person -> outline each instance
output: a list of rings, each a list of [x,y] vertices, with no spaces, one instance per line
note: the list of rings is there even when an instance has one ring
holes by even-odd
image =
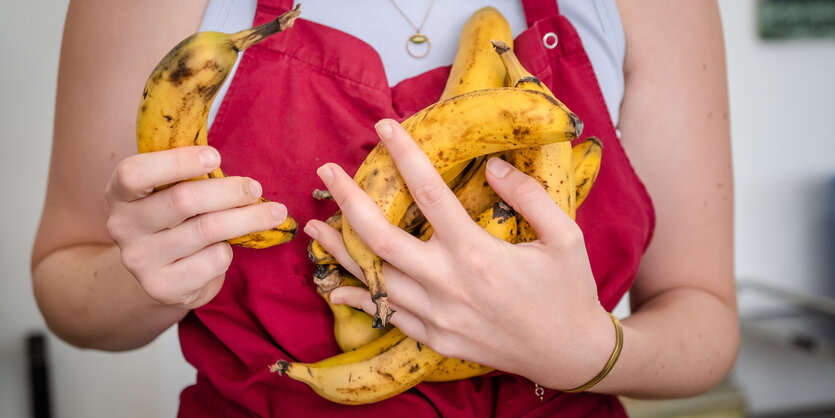
[[[185,358],[197,368],[197,382],[181,394],[181,416],[365,414],[376,410],[416,416],[617,416],[625,414],[615,395],[648,398],[684,397],[706,391],[723,379],[733,367],[739,342],[733,271],[733,187],[722,27],[716,2],[534,0],[491,3],[520,10],[525,30],[514,34],[517,54],[585,123],[583,136],[599,136],[604,148],[600,176],[572,222],[535,181],[497,158],[488,162],[488,183],[536,229],[538,241],[510,246],[480,232],[398,122],[438,99],[449,65],[409,74],[390,88],[382,55],[360,38],[302,17],[293,28],[246,50],[212,121],[209,145],[137,155],[133,127],[142,84],[158,60],[172,45],[199,29],[208,0],[127,2],[72,0],[68,10],[59,70],[54,140],[47,195],[32,255],[33,286],[37,301],[51,331],[73,345],[104,350],[127,350],[143,346],[177,323]],[[312,362],[336,354],[328,308],[316,293],[305,247],[315,237],[350,270],[359,274],[335,231],[322,221],[338,209],[384,260],[389,299],[396,310],[391,323],[442,354],[485,364],[502,371],[458,382],[425,384],[376,404],[348,407],[324,401],[303,384],[268,372],[266,366],[281,358]],[[416,200],[437,233],[428,243],[397,233],[350,177],[370,149],[381,139],[391,153]],[[564,16],[560,10],[588,7],[615,9],[615,19],[604,21],[597,36],[622,36],[622,62],[591,61],[586,51],[595,41],[592,21]],[[231,248],[224,240],[279,225],[290,212],[307,233],[286,244],[262,250]],[[628,290],[632,312],[622,320],[622,352],[606,377],[583,393],[565,393],[595,377],[616,349],[615,328],[608,314]],[[333,300],[374,312],[368,292],[342,287],[332,294]],[[260,0],[253,21],[261,23],[292,7],[291,0]],[[208,172],[222,163],[229,178],[184,182],[154,194],[152,188]],[[357,2],[354,20],[368,22],[389,3]],[[325,184],[335,202],[314,201],[309,193]],[[455,3],[462,20],[482,5]],[[273,202],[252,204],[262,195]]]

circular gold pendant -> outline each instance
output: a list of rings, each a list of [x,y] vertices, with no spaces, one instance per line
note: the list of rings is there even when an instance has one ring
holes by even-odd
[[[417,32],[408,39],[406,45],[406,49],[408,54],[414,58],[419,59],[427,56],[430,51],[431,47],[431,43],[428,37],[420,32]],[[415,53],[412,49],[412,45],[420,45],[426,43],[426,50],[421,54]]]

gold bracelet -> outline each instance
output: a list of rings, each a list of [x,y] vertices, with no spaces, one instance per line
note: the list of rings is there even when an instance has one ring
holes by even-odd
[[[586,391],[598,383],[607,376],[614,366],[618,359],[623,347],[623,333],[622,326],[617,317],[610,313],[608,313],[616,329],[616,342],[614,350],[605,366],[600,372],[600,373],[585,384],[573,389],[563,390],[563,392],[572,393],[578,393]]]

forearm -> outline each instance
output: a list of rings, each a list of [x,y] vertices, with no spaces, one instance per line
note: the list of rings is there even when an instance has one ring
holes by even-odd
[[[623,350],[618,361],[608,376],[591,390],[639,398],[668,398],[692,396],[708,390],[723,379],[733,366],[737,353],[739,341],[739,333],[736,308],[710,292],[697,288],[680,288],[660,294],[648,301],[630,316],[622,320],[624,335]]]
[[[138,348],[150,342],[158,335],[185,316],[188,310],[163,305],[150,299],[122,263],[118,247],[111,245],[84,244],[59,249],[43,257],[33,268],[33,280],[34,292],[40,309],[50,329],[58,336],[71,344],[81,347],[117,351]]]

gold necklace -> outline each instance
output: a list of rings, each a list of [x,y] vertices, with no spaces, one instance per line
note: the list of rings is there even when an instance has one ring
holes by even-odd
[[[405,13],[397,4],[394,0],[389,0],[392,4],[404,18],[415,31],[415,33],[408,38],[406,45],[407,53],[411,56],[418,59],[427,56],[431,48],[431,43],[428,37],[421,31],[436,0],[432,0],[420,25],[415,25]],[[423,54],[417,54],[412,51],[411,46],[422,44],[424,43],[428,44],[426,50]]]

